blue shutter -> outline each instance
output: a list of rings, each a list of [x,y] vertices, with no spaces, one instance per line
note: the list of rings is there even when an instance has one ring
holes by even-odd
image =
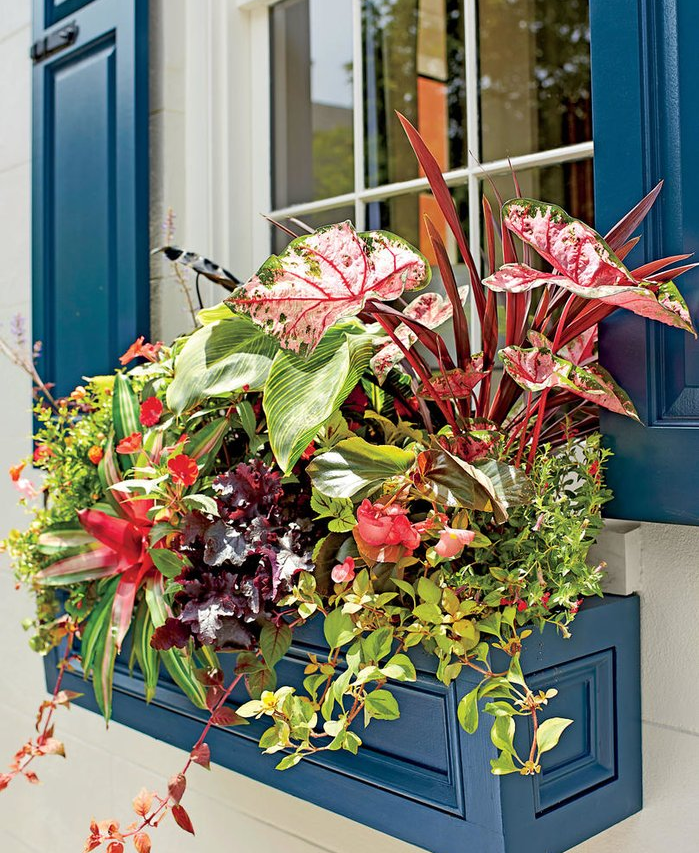
[[[699,26],[699,3],[682,0],[591,0],[591,28],[597,229],[605,232],[662,178],[665,182],[660,198],[643,228],[643,239],[632,258],[649,259],[699,250],[699,169],[697,165],[697,142],[699,138],[699,51],[695,42]],[[699,344],[686,333],[642,320],[626,312],[618,312],[603,324],[600,348],[602,362],[630,394],[646,427],[609,413],[603,414],[602,425],[608,445],[615,453],[610,465],[609,482],[617,497],[607,510],[610,516],[666,522],[699,524]],[[699,273],[691,271],[676,282],[686,299],[695,322],[699,321]]]
[[[40,367],[43,378],[56,384],[57,394],[68,393],[84,375],[111,372],[117,358],[139,334],[149,335],[148,193],[148,2],[139,0],[34,0],[34,14],[33,125],[33,335],[45,345]]]

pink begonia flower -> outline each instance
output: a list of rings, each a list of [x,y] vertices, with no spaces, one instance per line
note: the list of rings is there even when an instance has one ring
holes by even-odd
[[[476,535],[474,531],[465,530],[446,527],[440,534],[440,538],[435,548],[436,553],[441,557],[445,559],[450,559],[460,554],[464,547],[470,544],[474,539]]]
[[[351,582],[355,576],[355,560],[350,556],[348,556],[343,563],[337,565],[332,569],[331,576],[332,580],[336,583],[342,583]]]
[[[356,530],[365,543],[372,546],[401,545],[410,550],[417,548],[420,542],[419,534],[407,518],[407,509],[396,504],[386,505],[378,503],[373,504],[366,498],[358,508],[357,513],[358,524]]]
[[[30,500],[36,498],[39,494],[39,492],[31,481],[26,478],[21,477],[14,481],[13,482],[14,486],[21,494],[23,498]]]

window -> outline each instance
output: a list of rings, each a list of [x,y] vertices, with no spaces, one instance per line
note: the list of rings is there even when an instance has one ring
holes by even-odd
[[[341,0],[280,0],[269,8],[271,87],[271,217],[294,227],[294,218],[313,227],[351,217],[359,229],[385,228],[403,235],[430,257],[430,244],[422,228],[423,216],[436,210],[394,111],[405,114],[426,138],[452,185],[475,257],[481,255],[481,189],[491,194],[491,181],[507,197],[513,195],[508,155],[518,173],[523,193],[559,203],[576,215],[592,219],[592,155],[588,0]],[[278,252],[290,238],[273,228],[272,247]]]

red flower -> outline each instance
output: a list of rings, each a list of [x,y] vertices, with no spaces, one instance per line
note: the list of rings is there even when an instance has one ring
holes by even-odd
[[[355,576],[355,560],[350,556],[348,556],[343,563],[337,565],[332,569],[331,576],[332,580],[336,583],[344,583],[351,582]]]
[[[500,606],[508,606],[514,603],[512,600],[504,597],[500,599]]]
[[[163,404],[157,397],[151,396],[142,402],[140,408],[140,414],[139,419],[141,424],[147,427],[155,426],[159,421],[163,411]]]
[[[26,463],[22,462],[10,467],[9,472],[10,477],[12,481],[16,483],[20,478]]]
[[[121,365],[125,365],[135,358],[142,357],[152,362],[157,361],[157,354],[163,345],[163,342],[157,342],[154,344],[148,343],[144,343],[144,336],[140,336],[127,350],[119,359]]]
[[[94,465],[98,465],[102,459],[104,454],[102,448],[96,445],[92,445],[94,446],[90,447],[87,454],[89,459]]]
[[[572,615],[577,614],[578,611],[583,602],[583,598],[579,598],[570,608],[570,612]]]
[[[172,478],[173,482],[185,486],[189,486],[195,483],[198,477],[199,471],[196,461],[191,457],[184,454],[179,454],[168,461],[167,466]]]
[[[357,511],[358,522],[352,533],[363,557],[371,562],[396,562],[405,552],[412,553],[420,544],[420,533],[407,517],[408,510],[394,503],[385,505],[380,503],[373,504],[366,498],[360,505]]]
[[[135,432],[120,441],[116,447],[116,452],[122,454],[129,454],[137,452],[142,448],[142,432]]]
[[[520,599],[517,603],[517,611],[522,612],[528,608],[528,603],[526,600]]]
[[[301,455],[301,460],[306,461],[310,459],[314,454],[317,448],[314,442],[311,442]]]
[[[550,598],[551,594],[551,592],[550,591],[546,591],[542,596],[541,601],[542,606],[544,606],[547,610],[548,608],[548,602]]]
[[[35,464],[39,464],[47,460],[49,457],[55,455],[51,449],[48,445],[44,444],[36,445],[33,455],[33,460]]]

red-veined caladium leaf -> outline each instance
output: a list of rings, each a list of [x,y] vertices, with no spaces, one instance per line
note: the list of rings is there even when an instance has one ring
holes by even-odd
[[[601,299],[645,317],[695,333],[686,304],[674,283],[637,280],[617,257],[600,235],[587,225],[571,217],[558,206],[518,197],[503,205],[503,223],[553,267],[554,272],[541,272],[525,264],[507,264],[483,282],[493,291],[522,292],[538,286],[554,284],[584,298]]]
[[[458,368],[433,374],[430,380],[434,393],[439,395],[441,399],[458,399],[469,398],[473,390],[484,377],[488,375],[488,371],[483,371],[483,352],[475,354],[471,357],[464,368]],[[420,385],[417,394],[428,399],[433,399],[432,393]]]
[[[430,329],[436,329],[451,318],[453,314],[453,306],[450,300],[443,297],[439,293],[430,292],[421,294],[402,310],[407,317],[420,323]],[[405,357],[398,345],[389,341],[377,351],[370,361],[370,366],[380,384],[384,382],[390,370]],[[396,335],[408,350],[418,339],[417,334],[402,322],[395,330]],[[470,287],[466,286],[460,287],[458,292],[462,303],[466,303]]]
[[[544,389],[561,388],[611,411],[638,419],[635,408],[628,396],[613,379],[608,372],[596,364],[586,367],[577,367],[571,362],[554,355],[548,347],[538,347],[527,349],[512,346],[499,351],[506,371],[519,386],[531,392],[543,391]]]
[[[227,301],[234,310],[248,314],[254,322],[279,340],[283,347],[301,353],[312,352],[330,326],[343,317],[351,317],[361,312],[368,297],[388,302],[400,297],[405,290],[416,290],[428,285],[431,274],[427,261],[417,250],[395,235],[385,232],[358,233],[348,221],[322,228],[311,234],[294,239],[281,255],[270,257],[256,274]]]
[[[559,350],[560,356],[570,361],[577,366],[584,366],[597,359],[598,329],[597,324],[583,332],[568,344]]]

